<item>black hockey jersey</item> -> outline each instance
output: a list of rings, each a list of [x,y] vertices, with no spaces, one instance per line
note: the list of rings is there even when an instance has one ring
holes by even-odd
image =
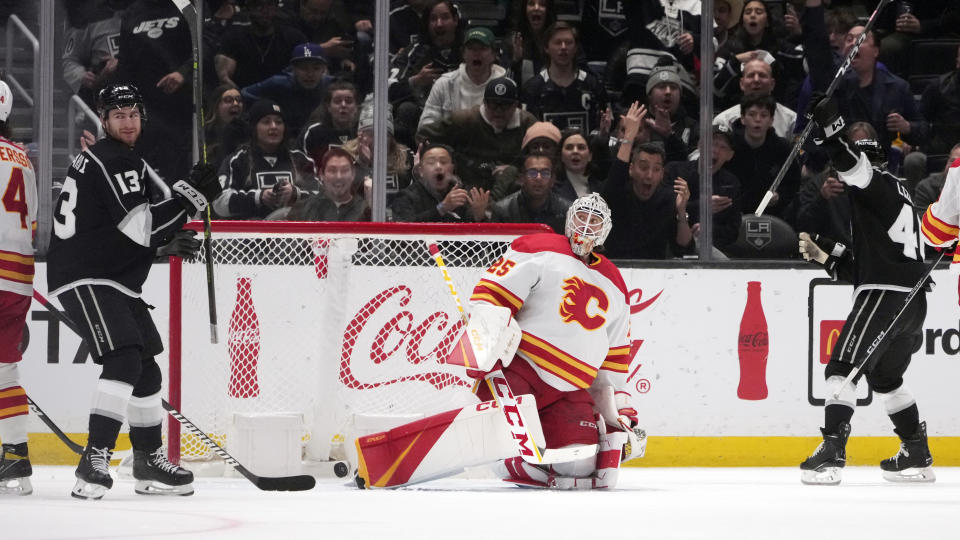
[[[213,202],[213,208],[218,216],[243,219],[264,218],[274,210],[263,204],[262,199],[263,192],[285,183],[292,183],[296,189],[298,200],[306,195],[318,192],[320,186],[315,174],[314,162],[299,150],[280,150],[274,154],[265,154],[256,144],[242,147],[222,161],[220,168],[220,181],[224,188],[223,193]]]
[[[847,191],[851,206],[853,237],[853,255],[852,266],[847,267],[848,277],[857,289],[886,289],[907,292],[919,281],[926,271],[926,266],[923,261],[923,242],[921,236],[919,219],[914,209],[911,197],[907,189],[895,176],[876,168],[870,167],[862,154],[859,163],[853,170],[840,174],[840,179],[850,187]]]
[[[130,296],[139,296],[158,247],[168,242],[189,218],[180,202],[172,198],[163,198],[151,204],[151,198],[159,189],[151,177],[146,163],[137,152],[124,144],[109,137],[101,140],[77,156],[70,167],[55,205],[52,236],[48,257],[48,288],[54,296],[79,285],[90,284],[111,286]]]
[[[584,70],[579,70],[576,78],[568,87],[560,87],[551,80],[547,69],[543,69],[538,75],[532,78],[524,84],[521,99],[528,111],[541,120],[555,124],[559,129],[578,128],[584,133],[589,133],[598,128],[601,116],[607,105],[607,95],[604,87],[596,76]]]

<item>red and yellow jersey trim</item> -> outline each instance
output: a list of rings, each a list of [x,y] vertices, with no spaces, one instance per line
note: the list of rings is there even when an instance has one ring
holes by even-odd
[[[551,373],[561,379],[578,388],[588,388],[596,377],[598,370],[585,363],[578,360],[569,354],[541,339],[526,332],[523,332],[518,350],[540,368]]]
[[[5,279],[23,284],[32,285],[34,276],[34,257],[31,255],[25,255],[14,252],[0,250],[0,279]]]
[[[607,356],[599,369],[607,370],[619,373],[627,373],[628,371],[631,359],[630,352],[630,345],[619,347],[615,347],[610,349]]]
[[[921,230],[924,236],[931,242],[936,245],[942,245],[950,242],[956,239],[960,230],[957,226],[948,224],[932,214],[932,207],[928,207],[921,220]]]
[[[17,386],[0,392],[0,419],[28,414],[28,403],[25,391],[22,387]]]
[[[483,301],[498,306],[505,307],[511,310],[511,315],[515,316],[523,305],[523,300],[498,283],[485,279],[481,279],[475,287],[471,296],[471,301]]]

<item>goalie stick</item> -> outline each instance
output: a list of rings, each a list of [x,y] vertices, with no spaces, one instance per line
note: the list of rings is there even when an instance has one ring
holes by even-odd
[[[204,167],[207,163],[203,112],[203,104],[201,60],[199,49],[199,41],[201,36],[199,28],[200,12],[189,0],[172,0],[181,13],[187,23],[191,38],[193,75],[192,79],[194,108],[194,129],[198,144],[199,156],[199,164]],[[210,207],[212,202],[209,202],[203,214],[204,230],[204,240],[203,245],[205,260],[210,331],[211,343],[218,344],[218,334],[211,231],[211,212]]]
[[[809,120],[794,142],[790,152],[784,161],[773,182],[755,211],[755,216],[761,216],[771,201],[788,170],[799,153],[801,148],[810,134],[815,124]],[[824,94],[826,98],[832,96],[853,59],[857,54],[868,33],[873,27],[878,15],[893,0],[881,0],[864,26],[864,30],[856,39],[849,52],[838,69],[833,79]]]
[[[317,480],[311,475],[297,475],[281,477],[269,477],[257,475],[242,465],[211,438],[169,403],[162,398],[162,406],[172,417],[185,427],[226,462],[252,483],[260,489],[266,491],[300,491],[313,489]],[[53,305],[43,296],[35,290],[33,296],[54,316],[83,339],[83,335],[73,321]],[[82,453],[83,449],[81,447],[78,453]],[[58,436],[62,435],[61,431]]]
[[[904,301],[903,305],[885,329],[878,334],[868,348],[863,360],[859,365],[855,366],[847,376],[839,387],[834,391],[833,398],[838,399],[842,390],[852,383],[856,383],[863,375],[869,371],[878,360],[873,354],[886,337],[910,304],[913,299],[924,286],[932,272],[942,260],[947,252],[946,250],[941,250],[935,261],[930,265],[925,273],[909,292]]]
[[[526,462],[539,465],[570,462],[597,454],[600,445],[585,445],[556,449],[547,449],[539,445],[527,425],[519,408],[519,404],[501,369],[495,369],[484,375],[484,381],[489,387],[498,407],[502,412],[511,431],[519,455]],[[437,244],[435,240],[426,240],[431,255],[442,274],[449,293],[453,299],[465,328],[468,323],[468,319],[454,284],[450,276]]]

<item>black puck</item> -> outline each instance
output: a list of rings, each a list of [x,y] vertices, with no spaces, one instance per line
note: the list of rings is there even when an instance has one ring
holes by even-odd
[[[349,471],[347,466],[345,462],[337,462],[334,466],[334,472],[337,477],[340,478],[346,477]]]

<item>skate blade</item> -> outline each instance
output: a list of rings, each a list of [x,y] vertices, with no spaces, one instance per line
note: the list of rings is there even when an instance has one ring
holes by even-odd
[[[177,496],[189,496],[193,494],[194,490],[192,484],[188,484],[180,486],[176,486],[165,484],[159,482],[147,480],[137,480],[135,486],[135,492],[142,495]]]
[[[79,479],[71,492],[71,496],[81,499],[90,500],[98,500],[102,498],[109,488],[98,484],[89,483]]]
[[[920,468],[908,468],[901,471],[883,471],[883,478],[888,481],[898,483],[930,483],[935,482],[936,478],[932,468],[928,466]]]
[[[32,485],[29,478],[24,477],[22,478],[14,478],[0,481],[0,496],[23,496],[30,495],[33,491]]]
[[[842,467],[825,467],[820,470],[802,470],[801,483],[808,485],[837,485],[841,483]]]

